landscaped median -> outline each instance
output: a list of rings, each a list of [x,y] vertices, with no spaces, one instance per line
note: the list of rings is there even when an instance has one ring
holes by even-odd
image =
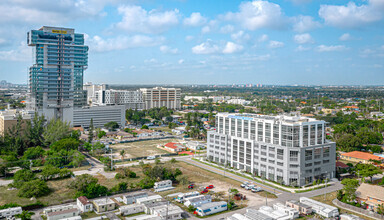
[[[330,182],[313,186],[297,188],[293,187],[280,185],[278,184],[265,179],[262,179],[258,177],[254,177],[249,174],[237,171],[235,171],[229,168],[225,168],[215,163],[210,163],[212,162],[205,161],[198,159],[193,158],[191,159],[195,161],[209,166],[213,166],[218,169],[240,176],[248,179],[252,181],[260,183],[264,185],[284,191],[292,193],[302,193],[318,189],[324,188],[330,186],[334,184],[334,182]]]

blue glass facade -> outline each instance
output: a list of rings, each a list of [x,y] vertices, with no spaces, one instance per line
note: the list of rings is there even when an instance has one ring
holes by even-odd
[[[28,45],[34,47],[35,63],[29,70],[29,85],[32,108],[38,111],[46,109],[53,109],[53,117],[62,118],[64,109],[67,108],[80,107],[86,105],[86,94],[83,88],[83,79],[84,71],[87,67],[88,63],[88,46],[84,46],[84,35],[80,34],[74,33],[74,29],[53,27],[44,26],[38,30],[31,30],[28,34]]]

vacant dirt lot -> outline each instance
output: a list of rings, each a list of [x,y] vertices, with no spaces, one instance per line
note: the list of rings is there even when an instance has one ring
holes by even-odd
[[[124,158],[134,158],[138,157],[151,156],[170,153],[169,152],[157,148],[158,145],[163,145],[169,142],[179,142],[179,140],[177,139],[160,139],[162,140],[157,140],[139,141],[127,143],[123,143],[110,146],[113,149],[117,150],[116,154],[115,152],[115,158],[119,158],[120,159],[121,157],[119,153],[123,148],[125,152],[125,154]]]

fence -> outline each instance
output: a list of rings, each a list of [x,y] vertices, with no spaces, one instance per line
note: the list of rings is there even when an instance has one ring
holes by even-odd
[[[149,156],[145,156],[143,157],[129,158],[125,159],[121,160],[123,159],[115,159],[113,160],[115,164],[116,163],[128,161],[135,161],[145,159],[149,158],[147,157]],[[157,155],[154,156],[155,158],[162,157],[176,156],[179,154],[175,153],[171,153],[167,154]]]
[[[347,204],[342,202],[337,199],[335,199],[331,202],[337,206],[343,208],[351,210],[357,213],[359,213],[368,216],[372,218],[379,219],[384,219],[384,216],[374,212],[367,210],[354,206]]]

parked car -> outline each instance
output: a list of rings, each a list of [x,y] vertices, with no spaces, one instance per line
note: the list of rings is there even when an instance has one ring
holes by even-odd
[[[204,189],[204,190],[200,192],[201,194],[208,193],[209,190],[208,189]]]
[[[244,188],[251,183],[247,182],[243,182],[241,185],[242,188]]]
[[[262,188],[260,187],[255,187],[250,190],[255,193],[257,192],[261,192],[262,190]]]
[[[190,184],[188,187],[188,189],[193,189],[195,186],[195,184]]]
[[[215,187],[213,185],[209,185],[205,188],[207,189],[211,189]]]
[[[255,185],[251,184],[249,185],[248,185],[244,188],[247,190],[249,190],[255,187]]]
[[[150,160],[156,159],[155,158],[155,156],[149,156],[145,159]]]

